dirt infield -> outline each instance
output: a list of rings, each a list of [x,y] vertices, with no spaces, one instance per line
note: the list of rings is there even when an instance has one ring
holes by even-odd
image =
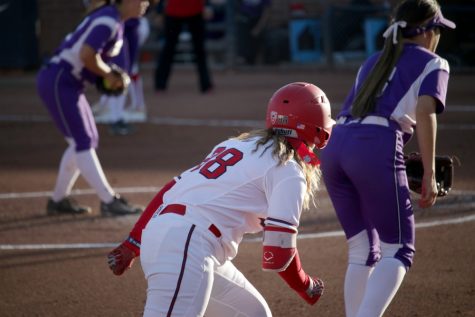
[[[137,217],[102,218],[98,212],[99,201],[81,178],[75,186],[77,200],[94,208],[93,215],[76,217],[71,216],[49,217],[45,214],[46,200],[54,185],[59,161],[66,144],[48,118],[36,94],[34,76],[29,73],[0,77],[0,272],[0,316],[140,316],[144,305],[146,284],[139,263],[121,278],[114,277],[107,268],[105,256],[110,247],[124,238]],[[263,69],[256,71],[215,71],[216,90],[210,95],[199,95],[194,69],[180,68],[173,73],[168,92],[157,95],[152,92],[151,71],[146,71],[144,76],[149,122],[137,125],[136,133],[123,137],[111,136],[105,125],[99,125],[100,143],[98,154],[110,183],[133,202],[146,204],[156,190],[181,171],[199,162],[218,141],[262,124],[267,100],[275,89],[291,81],[308,81],[316,84],[325,90],[332,103],[335,115],[351,84],[355,71],[322,71],[315,69]],[[424,225],[418,228],[415,263],[385,316],[475,316],[475,162],[475,110],[473,84],[475,76],[468,74],[453,74],[450,81],[447,112],[439,117],[438,153],[456,155],[462,164],[456,168],[455,186],[451,194],[429,210],[416,210],[416,222]],[[346,246],[324,188],[318,198],[318,206],[305,213],[302,219],[301,232],[305,234],[321,234],[298,241],[304,267],[310,273],[322,277],[326,284],[325,294],[315,307],[308,306],[286,287],[276,274],[262,272],[260,268],[260,243],[249,241],[243,243],[235,263],[266,298],[275,316],[282,317],[291,315],[333,317],[344,316],[342,288],[346,262]],[[413,139],[406,150],[417,149]],[[325,237],[326,231],[335,233]],[[91,91],[92,100],[97,96]]]

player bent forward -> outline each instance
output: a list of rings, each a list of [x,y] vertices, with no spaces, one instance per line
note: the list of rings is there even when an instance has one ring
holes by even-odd
[[[264,231],[263,241],[262,268],[269,271],[276,271],[296,293],[313,306],[323,293],[323,281],[306,274],[302,268],[296,245],[297,230],[302,209],[307,208],[315,193],[320,176],[318,159],[312,151],[314,147],[323,148],[329,139],[332,125],[329,102],[323,91],[311,84],[298,82],[286,85],[273,94],[269,102],[266,119],[267,129],[248,132],[218,144],[202,163],[184,172],[166,185],[153,199],[135,225],[128,238],[108,255],[109,267],[118,276],[131,266],[134,258],[140,254],[141,265],[148,283],[144,316],[259,316],[272,316],[270,310],[264,298],[232,263],[244,234]]]

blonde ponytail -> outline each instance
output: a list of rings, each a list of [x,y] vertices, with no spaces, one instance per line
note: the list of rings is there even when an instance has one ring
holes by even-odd
[[[256,151],[262,146],[266,146],[265,151],[269,149],[272,150],[273,156],[277,158],[280,165],[292,159],[294,159],[301,167],[306,180],[307,189],[302,208],[307,209],[310,207],[310,203],[315,204],[314,196],[319,187],[319,183],[321,178],[321,172],[319,167],[316,167],[306,163],[300,158],[290,144],[286,141],[285,137],[281,136],[275,134],[272,129],[260,129],[244,133],[243,133],[235,138],[239,140],[247,140],[255,137],[259,137],[256,143],[256,147],[254,151]],[[273,142],[268,145],[266,145],[272,138]]]

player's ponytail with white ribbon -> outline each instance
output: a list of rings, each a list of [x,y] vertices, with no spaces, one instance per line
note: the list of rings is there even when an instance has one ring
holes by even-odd
[[[385,40],[383,49],[379,58],[372,70],[362,84],[358,91],[353,104],[351,113],[354,118],[363,117],[374,110],[376,104],[376,100],[383,92],[385,87],[390,79],[403,48],[404,33],[402,32],[407,28],[413,28],[422,24],[428,19],[436,15],[441,8],[435,0],[416,0],[412,1],[405,1],[396,8],[395,16],[391,24],[384,33]]]
[[[397,44],[398,42],[398,38],[397,40],[398,34],[398,28],[404,28],[407,26],[407,22],[405,21],[395,21],[389,26],[383,34],[383,37],[387,39],[387,38],[391,37],[392,38],[392,42],[393,44]]]

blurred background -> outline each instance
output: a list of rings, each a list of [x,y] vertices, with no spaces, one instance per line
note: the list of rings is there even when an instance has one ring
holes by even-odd
[[[242,35],[242,22],[245,18],[239,8],[242,0],[207,0],[205,13],[207,28],[206,46],[211,67],[223,69],[266,65],[313,65],[331,68],[346,67],[356,67],[363,59],[382,47],[382,33],[387,25],[390,12],[397,1],[328,0],[271,0],[266,16],[262,18],[262,28],[257,43],[252,43]],[[86,14],[87,0],[0,0],[0,69],[3,73],[14,70],[33,70],[38,68],[44,60],[48,58],[66,34],[71,31]],[[453,71],[475,71],[475,24],[471,21],[475,15],[475,0],[458,0],[440,1],[443,12],[446,17],[456,22],[457,29],[444,35],[439,46],[438,53],[449,61]],[[146,17],[150,26],[150,35],[141,51],[140,60],[143,66],[155,67],[156,58],[163,46],[163,12],[159,5],[150,7]],[[191,45],[189,33],[185,30],[181,33],[175,63],[186,64],[192,62]],[[254,51],[254,58],[250,60],[242,56],[242,51]]]

